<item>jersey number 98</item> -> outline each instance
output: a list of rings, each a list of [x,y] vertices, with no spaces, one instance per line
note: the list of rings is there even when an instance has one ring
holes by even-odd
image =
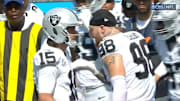
[[[105,55],[106,53],[113,52],[115,50],[115,46],[113,42],[113,40],[109,39],[110,40],[105,40],[104,43],[99,45],[99,52],[101,57]]]
[[[139,64],[138,65],[142,64],[144,68],[144,72],[138,72],[136,73],[136,77],[139,79],[144,79],[148,77],[149,73],[150,70],[150,72],[153,76],[153,72],[151,66],[151,62],[152,64],[149,53],[146,49],[145,47],[147,47],[145,40],[141,40],[140,39],[139,44],[135,43],[132,43],[130,46],[130,51],[133,57],[135,63]],[[149,70],[148,68],[149,66]]]

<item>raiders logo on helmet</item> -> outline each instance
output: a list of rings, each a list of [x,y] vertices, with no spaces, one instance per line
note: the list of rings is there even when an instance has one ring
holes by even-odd
[[[49,20],[52,25],[55,26],[60,22],[61,17],[60,17],[57,15],[53,15],[49,17]]]

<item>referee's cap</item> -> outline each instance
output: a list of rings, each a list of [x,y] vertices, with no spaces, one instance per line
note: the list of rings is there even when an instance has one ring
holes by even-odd
[[[21,5],[22,7],[24,4],[23,0],[4,0],[4,3],[5,7],[8,3],[13,2],[15,2]]]
[[[92,14],[92,17],[90,21],[90,25],[97,26],[98,26],[102,25],[111,27],[116,25],[117,22],[113,14],[107,10],[101,9]]]

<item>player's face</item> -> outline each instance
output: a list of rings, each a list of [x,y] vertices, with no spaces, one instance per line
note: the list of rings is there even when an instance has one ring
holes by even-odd
[[[90,37],[95,38],[96,30],[97,29],[93,26],[90,26],[89,29],[89,36],[92,36]]]
[[[73,27],[68,27],[67,30],[70,34],[71,41],[72,40],[76,40],[77,38],[77,34],[78,34],[76,30],[75,31],[75,26],[71,26]]]
[[[108,10],[112,10],[114,8],[115,4],[114,2],[108,2],[104,4],[102,8],[103,9]]]
[[[75,7],[80,7],[85,5],[89,5],[91,2],[91,0],[74,0],[74,3]]]
[[[102,41],[100,40],[102,39],[101,34],[100,27],[98,26],[90,26],[89,29],[89,35],[96,40],[96,42]]]
[[[122,9],[122,11],[125,15],[127,17],[131,18],[135,16],[136,16],[136,12],[137,11],[133,10]]]
[[[165,25],[163,21],[159,21],[157,22],[153,22],[154,27],[152,28],[156,30],[161,30],[165,28]]]
[[[176,21],[172,20],[167,20],[169,21],[152,21],[152,28],[154,32],[154,34],[160,35],[160,36],[165,38],[170,36],[172,34],[173,36],[174,32],[173,28],[174,30],[174,28],[170,26],[173,26],[173,23]]]
[[[138,10],[139,13],[145,13],[150,11],[151,10],[151,6],[152,0],[133,0],[133,2],[136,6]]]

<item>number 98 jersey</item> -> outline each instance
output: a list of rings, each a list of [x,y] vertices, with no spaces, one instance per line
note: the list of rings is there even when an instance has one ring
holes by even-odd
[[[128,101],[152,101],[150,100],[154,99],[155,87],[155,79],[153,75],[152,69],[153,67],[152,63],[150,59],[149,51],[143,36],[138,32],[134,31],[128,31],[130,32],[116,34],[111,36],[108,36],[103,39],[104,40],[100,42],[98,50],[100,55],[102,59],[108,55],[111,54],[120,54],[122,57],[125,70],[126,74],[125,77],[127,85],[128,97]]]
[[[35,55],[33,59],[34,69],[34,80],[37,87],[39,93],[46,93],[53,94],[54,99],[58,101],[69,101],[69,97],[71,93],[71,91],[69,87],[70,83],[70,78],[69,80],[68,74],[70,71],[70,66],[66,57],[63,51],[57,48],[51,47],[47,45],[43,47],[35,54]]]

